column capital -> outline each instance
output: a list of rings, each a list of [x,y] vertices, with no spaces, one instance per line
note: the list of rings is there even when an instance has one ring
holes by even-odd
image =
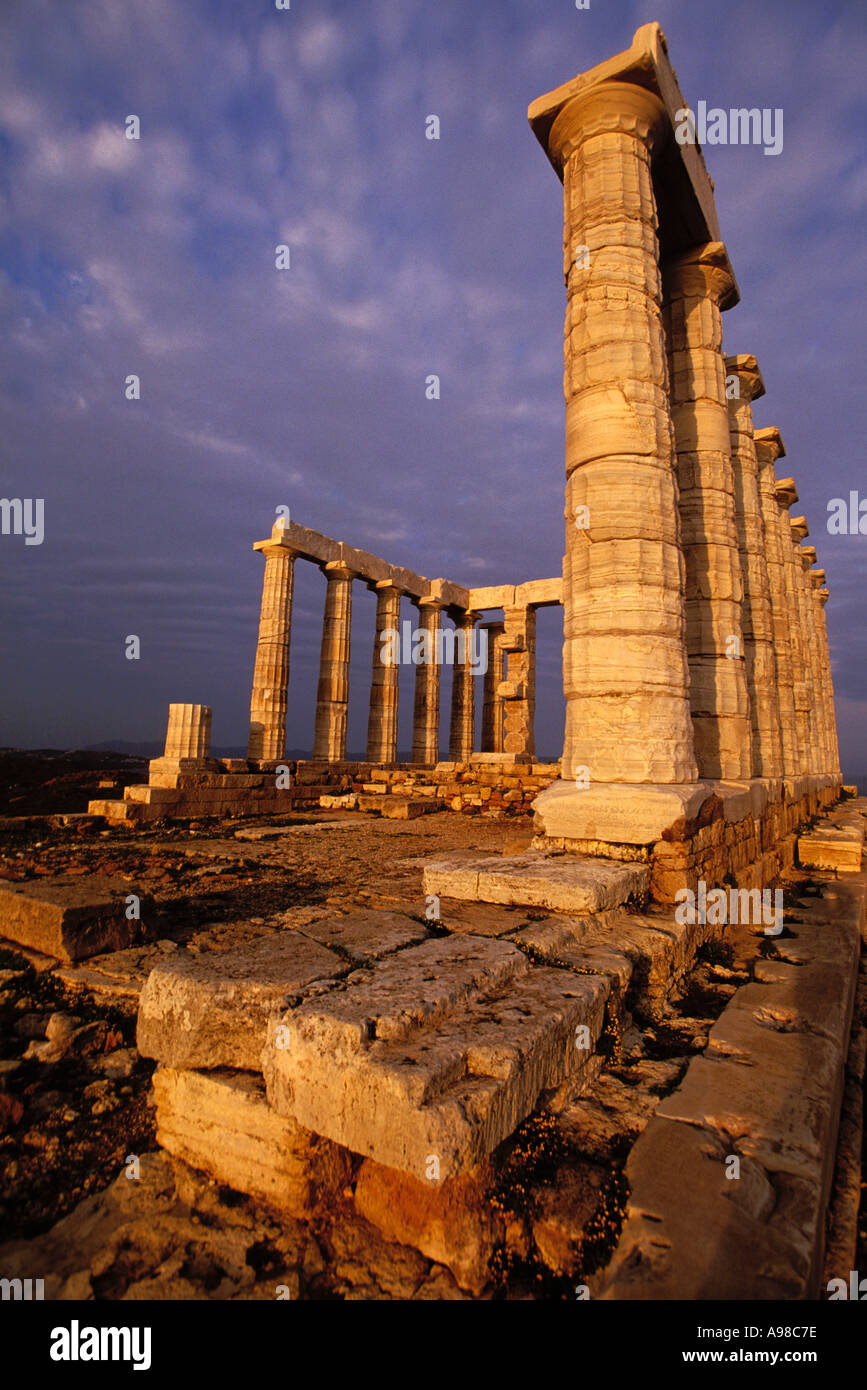
[[[808,525],[805,516],[794,517],[790,517],[790,524],[793,540],[796,543],[803,541],[810,534]]]
[[[823,607],[826,605],[829,597],[829,589],[826,587],[822,587],[817,590],[818,596]]]
[[[765,388],[756,357],[750,354],[740,354],[725,357],[725,366],[727,374],[736,376],[739,382],[741,397],[751,403],[765,395]]]
[[[442,611],[448,606],[441,598],[429,595],[411,599],[414,606],[435,609]]]
[[[787,509],[794,505],[799,499],[799,495],[793,479],[789,478],[775,481],[774,490],[777,501],[781,508]]]
[[[814,546],[802,546],[800,548],[802,562],[807,570],[811,569],[815,563],[817,558],[817,554]]]
[[[669,259],[661,267],[664,291],[667,298],[677,298],[689,295],[713,298],[721,310],[726,310],[739,303],[740,295],[724,242],[707,242]]]
[[[826,571],[822,568],[814,568],[811,573],[811,579],[814,589],[819,590],[826,586]]]
[[[777,427],[772,426],[763,428],[754,432],[754,440],[760,464],[764,466],[770,463],[775,464],[778,459],[786,456],[786,451],[780,431]]]
[[[328,579],[333,578],[337,579],[354,580],[360,577],[359,572],[351,569],[341,561],[329,561],[322,563],[319,567]]]
[[[475,625],[482,615],[480,612],[469,609],[462,609],[455,607],[451,607],[446,610],[448,616],[456,626],[463,625]]]
[[[635,135],[652,151],[663,146],[671,128],[663,102],[651,91],[628,82],[609,81],[597,84],[578,93],[564,104],[554,120],[547,137],[547,154],[561,171],[569,158],[584,141],[599,134],[617,132]]]
[[[391,578],[381,580],[368,582],[368,588],[372,591],[378,593],[383,593],[390,590],[402,597],[406,596],[408,591]]]

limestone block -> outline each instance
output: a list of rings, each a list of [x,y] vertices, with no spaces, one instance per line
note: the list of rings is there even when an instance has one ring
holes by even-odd
[[[126,880],[104,875],[92,875],[82,879],[44,878],[22,882],[0,881],[0,937],[63,961],[81,960],[108,950],[121,950],[149,935],[160,934],[161,920],[151,896],[138,893],[140,919],[127,917],[127,896],[136,893],[135,886]]]
[[[648,888],[650,871],[646,865],[575,856],[547,856],[537,851],[529,851],[525,854],[481,859],[458,865],[446,861],[426,863],[423,876],[424,892],[452,898],[546,908],[557,911],[596,912],[618,905]]]
[[[346,955],[355,963],[360,964],[366,960],[375,959],[390,952],[425,940],[428,934],[423,924],[404,913],[369,910],[362,910],[339,916],[325,917],[305,926],[303,930],[305,935],[338,952]]]
[[[345,986],[288,1012],[282,1021],[291,1028],[292,1046],[280,1049],[269,1039],[262,1057],[269,1101],[278,1112],[292,1115],[299,1123],[385,1165],[424,1179],[435,1156],[443,1179],[472,1169],[533,1110],[540,1092],[582,1075],[590,1053],[574,1046],[576,1026],[588,1025],[592,1041],[601,1032],[607,983],[595,977],[533,967],[515,947],[498,940],[459,936],[411,947],[349,977]]]
[[[798,860],[802,868],[842,872],[860,872],[864,838],[864,831],[826,829],[822,827],[798,837],[797,846]]]
[[[323,1197],[340,1192],[349,1175],[349,1154],[303,1129],[289,1118],[276,1115],[268,1106],[262,1077],[230,1070],[207,1072],[178,1070],[160,1066],[153,1077],[158,1143],[170,1154],[235,1190],[265,1201],[278,1210],[300,1219],[311,1217]]]
[[[258,1072],[269,1018],[280,1015],[290,1001],[315,983],[345,974],[348,967],[341,957],[300,932],[294,931],[257,939],[248,946],[224,952],[179,951],[152,970],[142,991],[137,1024],[137,1046],[140,1053],[175,1068],[236,1068]]]

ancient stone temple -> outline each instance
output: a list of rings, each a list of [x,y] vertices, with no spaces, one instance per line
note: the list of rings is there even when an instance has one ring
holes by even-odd
[[[419,867],[419,899],[400,910],[335,913],[225,951],[177,952],[151,971],[140,999],[138,1050],[160,1063],[155,1079],[159,1142],[179,1160],[302,1219],[352,1172],[356,1208],[387,1234],[446,1264],[466,1291],[485,1289],[492,1245],[524,1250],[484,1196],[498,1148],[534,1113],[580,1129],[582,1101],[637,1018],[663,1021],[694,967],[734,923],[746,984],[725,1009],[636,1143],[629,1162],[633,1197],[617,1254],[599,1286],[602,1297],[806,1297],[818,1287],[864,914],[864,890],[820,879],[813,908],[795,905],[798,941],[788,956],[762,954],[762,932],[782,933],[784,917],[762,918],[763,894],[793,870],[860,871],[863,815],[836,807],[842,787],[824,606],[829,595],[791,477],[778,476],[786,451],[778,428],[755,428],[753,410],[768,388],[748,344],[723,344],[723,315],[740,297],[700,148],[675,140],[676,113],[686,107],[658,24],[645,25],[623,52],[533,102],[528,120],[564,189],[566,545],[560,575],[480,589],[423,576],[298,525],[279,523],[256,547],[265,564],[246,759],[212,759],[207,706],[172,706],[164,757],[151,763],[149,784],[90,809],[114,820],[268,813],[312,805],[408,817],[436,809],[501,815],[533,807],[534,831],[517,853],[450,855]],[[440,664],[416,666],[411,759],[397,762],[397,667],[381,660],[382,639],[411,608],[414,628],[435,637],[448,619],[452,644],[483,630],[489,651],[479,729],[466,639],[452,675],[447,762],[439,760]],[[302,561],[325,576],[313,758],[285,763],[294,569]],[[562,603],[566,736],[559,766],[534,761],[535,611]],[[353,589],[362,583],[377,594],[366,761],[345,758]],[[741,1135],[756,1209],[736,1206],[722,1181],[733,1106]],[[734,894],[734,917],[682,913],[685,901]],[[700,1222],[713,1269],[685,1251]],[[534,1246],[553,1269],[559,1259],[541,1225]],[[756,1252],[732,1285],[730,1249]],[[687,1190],[657,1189],[658,1175],[684,1171]]]

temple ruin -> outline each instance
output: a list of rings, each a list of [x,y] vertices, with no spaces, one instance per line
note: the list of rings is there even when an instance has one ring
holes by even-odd
[[[640,27],[628,49],[531,103],[529,122],[564,190],[566,440],[565,545],[561,575],[479,589],[423,576],[290,522],[255,544],[265,563],[247,759],[212,759],[208,706],[172,705],[164,757],[151,762],[149,783],[89,809],[111,822],[270,814],[313,805],[409,817],[435,809],[500,815],[533,807],[534,841],[517,852],[430,859],[419,871],[419,900],[404,909],[332,915],[226,951],[171,954],[149,974],[140,999],[138,1050],[156,1061],[158,1140],[177,1160],[303,1219],[326,1189],[342,1190],[353,1172],[358,1208],[387,1234],[443,1262],[474,1296],[485,1288],[497,1220],[484,1195],[497,1148],[539,1110],[565,1125],[635,1015],[662,1021],[701,953],[722,940],[726,923],[683,917],[684,894],[723,889],[748,902],[797,867],[826,873],[812,916],[797,905],[798,938],[786,955],[761,957],[762,924],[738,947],[760,965],[713,1026],[707,1054],[694,1057],[629,1157],[632,1195],[617,1251],[594,1297],[813,1297],[818,1287],[864,916],[864,885],[837,877],[860,869],[865,817],[844,805],[825,614],[828,588],[802,516],[779,429],[754,427],[752,406],[766,391],[756,357],[723,348],[723,315],[739,298],[701,149],[674,140],[675,112],[686,107],[658,24]],[[440,667],[433,661],[416,667],[411,761],[397,762],[398,667],[381,662],[381,633],[400,626],[401,604],[413,606],[415,627],[435,633],[445,615],[464,634],[484,624],[490,645],[482,727],[477,729],[469,662],[454,668],[447,761],[439,759]],[[326,581],[313,757],[285,763],[294,570],[300,560],[320,567]],[[560,765],[535,761],[535,612],[561,603],[566,730]],[[353,584],[377,593],[366,761],[345,758]],[[729,1202],[722,1167],[736,1141],[758,1196]],[[752,1129],[747,1137],[724,1127],[735,1096]],[[467,1210],[484,1211],[485,1239],[464,1237]],[[683,1255],[694,1221],[705,1231],[705,1254]],[[684,1189],[661,1195],[653,1182],[683,1171]],[[728,1284],[729,1248],[741,1249],[737,1293]],[[763,1024],[782,1010],[802,1022],[776,1032]],[[808,1139],[791,1117],[802,1102],[811,1109]],[[796,1192],[799,1216],[790,1224],[779,1192]]]

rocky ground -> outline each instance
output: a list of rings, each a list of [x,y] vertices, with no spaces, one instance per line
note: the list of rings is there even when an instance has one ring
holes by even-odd
[[[354,1200],[356,1172],[308,1223],[280,1218],[164,1155],[156,1146],[149,1095],[152,1064],[137,1055],[134,1040],[138,994],[153,964],[180,946],[220,948],[361,905],[424,915],[420,863],[458,849],[495,853],[525,848],[532,833],[528,817],[504,824],[444,812],[411,822],[389,822],[352,813],[285,817],[281,825],[244,822],[107,830],[94,820],[4,822],[0,876],[18,882],[46,875],[111,874],[129,883],[131,892],[153,895],[160,912],[160,938],[64,968],[6,947],[0,952],[0,1240],[46,1282],[46,1296],[114,1298],[467,1298],[447,1268],[385,1237],[361,1215]],[[586,1094],[556,1115],[537,1113],[497,1150],[489,1172],[500,1234],[485,1297],[568,1299],[606,1263],[620,1233],[626,1192],[623,1166],[633,1143],[664,1097],[678,1087],[691,1057],[704,1049],[712,1023],[773,943],[736,928],[725,945],[705,947],[682,997],[662,1016],[644,1017],[636,1010],[624,1035],[610,1038],[606,1065]],[[801,874],[788,896],[811,894],[810,880]],[[867,1261],[863,1202],[860,1255]]]

